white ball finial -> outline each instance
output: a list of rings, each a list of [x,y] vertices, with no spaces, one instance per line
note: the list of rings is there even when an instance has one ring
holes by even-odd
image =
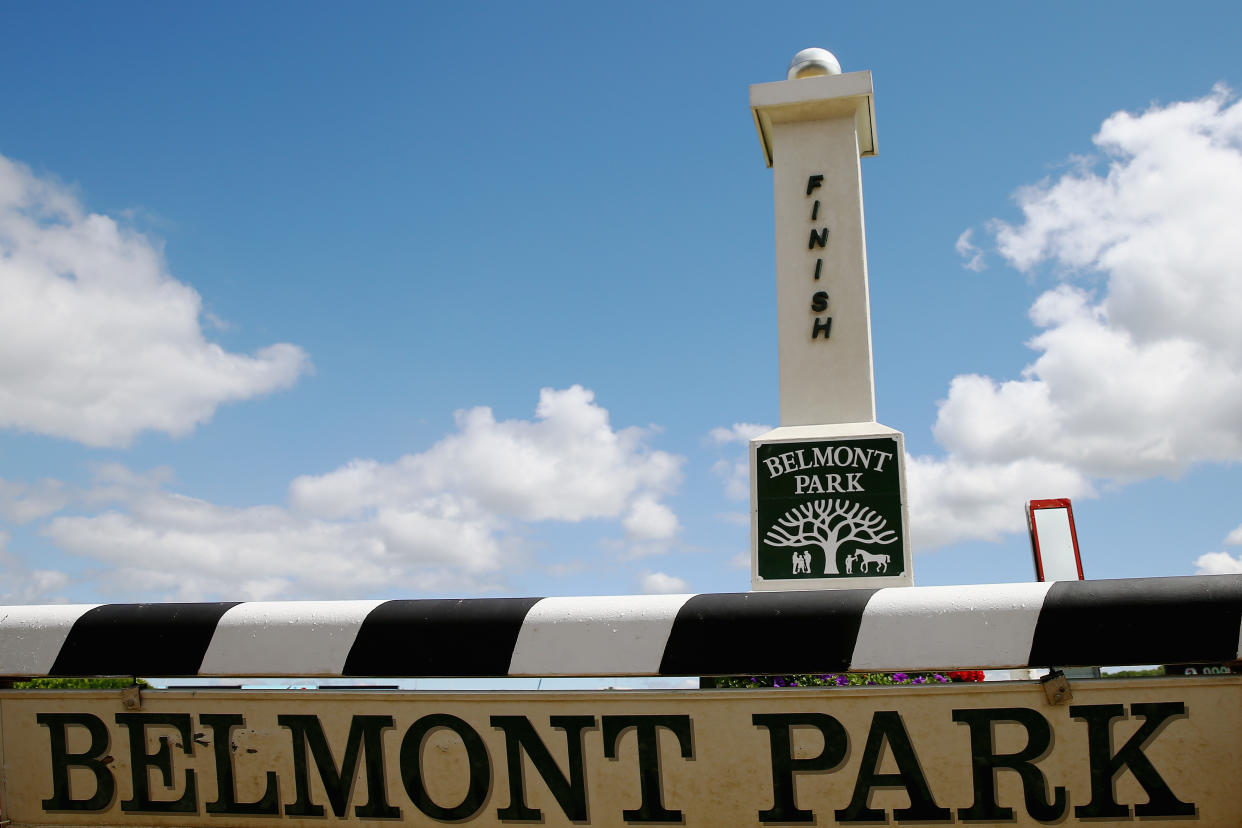
[[[838,75],[842,72],[840,64],[836,57],[828,50],[815,47],[800,50],[791,61],[787,74],[787,79],[791,80],[829,75]]]

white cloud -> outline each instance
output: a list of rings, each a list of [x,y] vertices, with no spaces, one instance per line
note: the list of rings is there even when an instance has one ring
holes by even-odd
[[[722,480],[726,497],[732,500],[745,500],[749,498],[750,492],[748,455],[744,455],[739,459],[720,459],[713,464],[712,470],[714,474]]]
[[[644,572],[639,579],[641,594],[680,594],[689,592],[688,584],[684,579],[661,572]]]
[[[69,496],[63,483],[52,479],[45,479],[33,484],[28,484],[0,479],[0,516],[14,523],[22,524],[48,516],[62,509],[68,501]]]
[[[974,228],[969,228],[960,234],[955,243],[955,250],[963,259],[963,267],[975,272],[980,272],[986,269],[986,265],[983,251],[971,242]]]
[[[202,301],[195,290],[169,276],[159,245],[108,216],[88,212],[63,185],[38,177],[27,168],[0,155],[0,339],[0,426],[75,440],[93,446],[123,446],[144,429],[182,435],[210,418],[220,404],[287,388],[309,367],[303,350],[285,342],[262,348],[253,356],[231,353],[205,339],[200,323]]]
[[[709,439],[716,444],[740,443],[748,446],[750,440],[766,432],[771,430],[771,426],[761,424],[743,423],[735,423],[728,427],[714,427],[709,433]]]
[[[914,540],[922,547],[1021,529],[1021,502],[1029,497],[1091,495],[1094,481],[1123,483],[1158,475],[1177,475],[1196,463],[1242,460],[1242,297],[1242,137],[1242,107],[1219,88],[1204,99],[1152,108],[1141,114],[1117,113],[1106,120],[1094,141],[1108,162],[1102,167],[1079,162],[1061,176],[1018,191],[1021,223],[992,222],[1000,255],[1022,272],[1047,262],[1059,283],[1035,300],[1029,315],[1040,331],[1028,344],[1039,354],[1013,381],[968,374],[954,378],[933,430],[947,457],[915,459],[910,469]]]
[[[712,467],[713,473],[723,481],[726,497],[735,500],[747,500],[750,495],[749,472],[749,443],[751,439],[771,430],[771,426],[763,424],[743,423],[735,423],[728,427],[714,427],[709,433],[708,438],[714,444],[724,446],[739,444],[744,448],[738,456],[718,460]]]
[[[113,493],[121,497],[119,507],[89,516],[58,516],[47,523],[42,532],[60,548],[103,565],[95,576],[110,592],[132,596],[151,595],[176,600],[364,597],[402,591],[487,591],[499,588],[506,565],[522,560],[519,545],[500,535],[505,523],[485,514],[463,515],[449,504],[432,500],[406,511],[384,509],[364,520],[324,520],[299,514],[278,506],[227,507],[168,491],[159,482],[145,488]]]
[[[16,568],[6,570],[0,577],[0,605],[16,605],[62,603],[65,599],[59,594],[69,585],[69,579],[66,573],[52,570]]]
[[[1224,552],[1215,552],[1202,555],[1195,561],[1196,574],[1216,575],[1223,574],[1242,574],[1242,556],[1236,557]]]
[[[211,598],[255,600],[298,597],[360,597],[392,587],[423,588],[454,579],[440,548],[433,545],[430,553],[397,527],[386,526],[381,520],[363,525],[301,518],[277,506],[225,507],[155,488],[127,499],[124,511],[114,510],[91,516],[62,516],[50,520],[43,533],[61,548],[104,565],[96,576],[109,590],[122,595],[155,595],[176,600],[205,600]],[[449,531],[433,526],[429,543],[444,542]],[[467,525],[458,534],[462,540],[471,536]]]
[[[62,572],[44,569],[29,569],[13,554],[6,548],[12,537],[6,532],[0,530],[0,605],[17,605],[58,602],[64,600],[57,594],[69,584],[68,576]]]
[[[591,518],[617,518],[631,511],[641,498],[655,503],[659,496],[672,490],[679,483],[682,458],[646,447],[647,432],[638,428],[612,430],[607,411],[594,402],[594,393],[577,385],[564,390],[542,389],[534,420],[496,421],[490,408],[479,407],[457,413],[458,430],[422,454],[410,454],[389,465],[361,459],[322,476],[299,476],[290,487],[291,503],[300,511],[324,518],[360,515],[381,508],[403,508],[431,496],[446,496],[466,507],[527,521],[554,520],[573,522]]]
[[[680,525],[676,516],[668,506],[658,502],[651,495],[644,495],[635,499],[628,513],[622,521],[622,525],[631,539],[638,541],[653,541],[670,539],[679,531]]]
[[[1201,555],[1195,562],[1196,574],[1242,574],[1242,555],[1236,557],[1224,552],[1214,552]],[[1242,545],[1242,525],[1229,532],[1223,542],[1228,545]]]
[[[997,540],[1003,533],[1025,531],[1024,504],[1033,499],[1094,496],[1094,491],[1089,481],[1073,469],[1034,458],[1022,458],[1000,463],[971,463],[952,456],[946,459],[907,456],[907,478],[911,499],[910,521],[912,543],[923,550],[966,540]]]
[[[503,590],[508,572],[527,565],[530,553],[523,539],[525,524],[540,521],[615,520],[634,542],[654,548],[679,530],[678,518],[659,498],[678,484],[682,458],[649,448],[644,429],[612,430],[607,411],[594,403],[592,392],[576,387],[541,392],[535,420],[496,421],[486,407],[458,413],[459,429],[420,454],[407,455],[392,464],[360,459],[324,476],[296,478],[290,486],[291,508],[269,505],[242,508],[218,505],[170,491],[171,475],[166,468],[140,474],[113,463],[95,468],[95,484],[74,499],[90,515],[59,515],[42,526],[43,533],[61,548],[103,565],[97,576],[114,593],[192,600],[363,597],[408,592],[486,592]]]

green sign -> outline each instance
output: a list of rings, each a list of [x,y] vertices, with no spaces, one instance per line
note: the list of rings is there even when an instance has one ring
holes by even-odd
[[[757,576],[766,580],[825,578],[864,578],[902,575],[906,569],[901,496],[901,451],[895,436],[758,444],[756,450],[757,527]]]

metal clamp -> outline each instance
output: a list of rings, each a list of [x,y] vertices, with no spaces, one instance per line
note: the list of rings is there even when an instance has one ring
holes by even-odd
[[[1054,669],[1040,679],[1047,701],[1049,705],[1060,705],[1067,704],[1072,701],[1073,697],[1069,681],[1064,672],[1060,670]]]
[[[121,690],[121,699],[124,709],[132,711],[141,710],[142,704],[141,685],[136,684]]]

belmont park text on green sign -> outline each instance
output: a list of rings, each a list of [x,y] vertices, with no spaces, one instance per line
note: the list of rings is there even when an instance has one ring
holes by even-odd
[[[760,444],[756,454],[758,574],[762,579],[843,578],[898,575],[906,570],[902,532],[899,445],[895,436],[824,441]]]

